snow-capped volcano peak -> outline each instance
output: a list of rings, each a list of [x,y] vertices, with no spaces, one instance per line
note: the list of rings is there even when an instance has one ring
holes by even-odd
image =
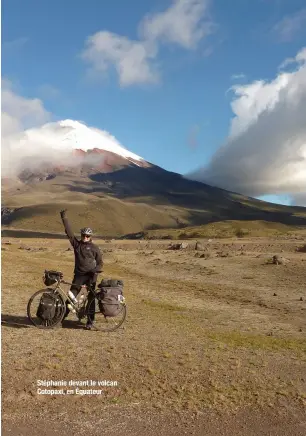
[[[58,122],[45,124],[40,131],[52,148],[62,149],[64,152],[68,149],[80,149],[84,151],[95,149],[104,150],[116,154],[125,158],[130,158],[137,161],[142,161],[143,159],[139,156],[131,152],[122,146],[117,139],[105,131],[90,127],[78,121],[66,119]],[[27,135],[37,135],[37,129],[32,129],[26,132]]]
[[[97,170],[110,171],[114,168],[118,168],[133,164],[142,167],[150,166],[150,164],[136,154],[124,148],[116,138],[106,131],[91,127],[79,121],[67,119],[55,122],[50,122],[39,127],[31,128],[19,133],[12,135],[6,139],[5,146],[4,160],[2,158],[2,172],[7,176],[14,174],[18,175],[22,170],[27,169],[40,168],[45,166],[47,161],[49,167],[68,167],[73,168],[88,166]]]
[[[85,127],[86,129],[86,125],[85,124],[78,121],[73,120],[69,119],[65,119],[67,120],[63,120],[59,121],[59,125],[63,127],[70,127],[76,129],[81,129]]]

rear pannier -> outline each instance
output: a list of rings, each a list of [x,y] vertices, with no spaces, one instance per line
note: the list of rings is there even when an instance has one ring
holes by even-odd
[[[107,279],[103,279],[97,287],[101,290],[98,294],[98,300],[99,308],[103,315],[109,317],[114,317],[118,315],[122,309],[121,302],[125,301],[124,300],[123,293],[123,283],[121,280]]]

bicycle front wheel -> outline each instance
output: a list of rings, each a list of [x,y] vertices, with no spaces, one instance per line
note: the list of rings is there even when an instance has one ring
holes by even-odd
[[[66,310],[66,304],[62,296],[57,292],[53,289],[47,288],[38,291],[32,295],[27,305],[27,315],[29,319],[34,326],[38,328],[45,329],[51,329],[57,326],[62,320],[65,314]],[[41,299],[44,294],[48,294],[53,302],[54,306],[54,315],[49,319],[43,319],[39,313],[39,307]]]
[[[118,303],[118,308],[117,312],[115,316],[107,316],[100,310],[99,301],[96,297],[90,302],[88,307],[87,314],[88,318],[92,321],[93,325],[93,329],[104,332],[111,332],[116,330],[122,325],[126,318],[127,312],[127,308],[125,303],[123,302]]]

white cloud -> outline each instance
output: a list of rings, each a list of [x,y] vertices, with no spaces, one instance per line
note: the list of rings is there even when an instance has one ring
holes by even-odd
[[[49,122],[52,116],[45,110],[42,100],[25,98],[17,94],[8,80],[2,80],[2,123],[1,160],[3,177],[16,177],[23,169],[36,170],[42,166],[50,168],[60,165],[71,167],[80,164],[80,158],[74,157],[72,153],[74,149],[81,149],[86,151],[95,148],[103,149],[115,153],[128,159],[132,158],[135,162],[141,158],[125,149],[116,139],[106,131],[90,127],[79,121],[67,120],[56,122]],[[91,156],[89,152],[85,159],[88,165],[97,163],[97,159],[102,161],[104,156],[97,157],[97,155]]]
[[[272,194],[279,195],[290,195],[301,199],[306,191],[306,63],[303,50],[296,55],[296,67],[294,71],[288,72],[282,72],[272,81],[259,81],[246,85],[242,85],[233,87],[235,97],[231,105],[234,115],[227,141],[216,153],[207,167],[199,169],[188,177],[202,181],[209,184],[255,197]]]
[[[8,136],[17,132],[21,130],[21,125],[19,120],[13,116],[5,112],[2,112],[1,117],[1,130],[2,142]]]
[[[105,73],[113,65],[118,73],[120,85],[125,86],[132,85],[136,83],[153,83],[158,81],[158,73],[156,67],[151,63],[151,59],[154,59],[156,55],[156,49],[154,45],[144,42],[132,41],[125,37],[120,36],[110,32],[105,31],[101,31],[88,38],[87,43],[87,47],[82,55],[83,59],[90,63],[96,73]]]
[[[296,57],[292,58],[288,58],[280,65],[279,70],[284,69],[290,65],[294,64],[295,67],[297,62],[298,63],[303,64],[306,60],[306,47],[305,47],[298,53]]]
[[[304,192],[297,193],[292,196],[291,197],[291,204],[293,205],[297,205],[306,207],[306,193],[304,188]]]
[[[92,72],[99,74],[105,74],[113,65],[119,77],[119,82],[122,87],[136,84],[155,83],[159,81],[160,75],[157,60],[160,44],[172,44],[188,50],[196,48],[198,43],[206,36],[212,32],[214,28],[208,14],[208,8],[209,0],[174,0],[172,5],[163,12],[145,16],[139,25],[139,40],[132,40],[120,35],[106,31],[98,32],[87,39],[86,46],[81,56],[90,66]]]
[[[50,115],[44,107],[42,101],[36,98],[34,99],[27,99],[17,94],[14,90],[11,82],[6,79],[2,79],[2,86],[1,93],[2,105],[1,110],[2,118],[1,122],[2,138],[4,138],[10,134],[19,132],[26,128],[41,124],[49,119]]]
[[[144,40],[153,41],[159,40],[164,42],[176,44],[186,49],[193,49],[202,38],[210,34],[213,29],[213,25],[211,21],[207,20],[206,16],[208,12],[208,1],[198,0],[176,0],[170,8],[163,12],[155,14],[147,15],[143,20],[140,26],[141,32]]]
[[[298,11],[293,14],[286,16],[280,21],[276,23],[272,30],[278,37],[282,42],[288,42],[294,39],[294,38],[306,25],[306,8],[305,8]]]
[[[50,118],[50,115],[44,107],[42,101],[36,98],[32,99],[26,98],[19,95],[14,91],[12,83],[6,79],[2,79],[1,100],[2,100],[1,117],[1,151],[2,169],[3,175],[7,176],[14,173],[14,159],[16,155],[12,155],[12,148],[24,130],[24,129],[40,125],[45,122]],[[21,154],[26,154],[27,150],[21,150]]]

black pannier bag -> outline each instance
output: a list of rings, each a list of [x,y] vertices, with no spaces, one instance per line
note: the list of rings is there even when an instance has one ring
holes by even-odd
[[[110,317],[114,317],[118,315],[121,310],[122,310],[120,302],[122,300],[123,292],[123,283],[121,280],[109,279],[103,279],[97,287],[101,290],[98,294],[98,300],[99,308],[101,312],[104,316]]]
[[[38,307],[36,315],[41,319],[45,321],[47,320],[50,321],[56,316],[57,310],[57,302],[55,296],[51,294],[46,292],[47,293],[43,293]]]
[[[50,270],[45,270],[43,277],[43,281],[46,286],[50,286],[54,284],[58,281],[60,281],[63,277],[63,273],[58,271]]]
[[[123,282],[122,280],[114,279],[102,279],[101,283],[98,286],[98,288],[109,287],[115,287],[119,286],[123,288]]]

